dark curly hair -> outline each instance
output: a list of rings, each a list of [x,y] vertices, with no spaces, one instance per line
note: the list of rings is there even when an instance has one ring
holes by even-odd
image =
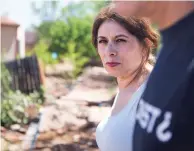
[[[99,27],[103,24],[102,23],[108,20],[112,20],[117,22],[118,23],[123,27],[131,34],[137,38],[139,42],[143,45],[145,52],[145,56],[143,59],[143,61],[140,66],[135,72],[137,76],[142,73],[142,71],[148,61],[152,50],[156,49],[158,47],[159,41],[159,35],[157,31],[151,25],[151,24],[148,19],[144,18],[140,18],[134,17],[133,16],[129,18],[120,15],[113,11],[112,11],[110,7],[106,7],[102,9],[96,17],[93,24],[92,33],[92,41],[93,45],[97,50],[97,40]]]

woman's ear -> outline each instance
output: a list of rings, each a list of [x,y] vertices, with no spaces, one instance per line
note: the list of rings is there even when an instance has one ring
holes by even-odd
[[[148,59],[148,63],[152,65],[154,65],[156,63],[156,59],[154,55],[150,53]]]
[[[147,48],[143,48],[142,51],[142,60],[145,64],[146,60],[147,62],[148,56],[147,57],[148,53],[147,55],[148,50],[145,49]]]

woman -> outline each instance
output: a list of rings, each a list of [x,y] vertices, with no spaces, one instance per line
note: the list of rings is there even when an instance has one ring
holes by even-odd
[[[103,65],[110,75],[116,77],[118,85],[119,91],[115,99],[111,110],[111,114],[100,123],[97,128],[96,133],[96,137],[97,143],[101,151],[132,151],[132,133],[134,124],[136,107],[137,107],[138,101],[144,89],[145,81],[148,77],[151,70],[148,62],[151,50],[155,49],[158,44],[158,34],[153,30],[149,24],[149,22],[144,19],[134,18],[124,18],[113,12],[108,9],[103,9],[98,15],[95,20],[93,25],[92,36],[92,41],[94,46],[97,50],[103,64]]]

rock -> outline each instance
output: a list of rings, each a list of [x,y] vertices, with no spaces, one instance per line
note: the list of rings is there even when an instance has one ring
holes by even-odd
[[[97,67],[93,66],[95,67],[89,67],[84,70],[84,74],[81,76],[92,78],[93,80],[102,81],[113,81],[114,78],[108,74],[108,73],[103,67],[99,67],[95,66]]]
[[[10,144],[9,147],[9,149],[7,150],[12,151],[17,151],[21,150],[21,145],[19,144]]]
[[[39,125],[39,131],[41,132],[45,132],[47,131],[60,129],[66,127],[70,126],[68,125],[73,125],[80,126],[86,123],[86,120],[77,118],[75,114],[72,114],[77,111],[75,111],[73,112],[74,107],[72,109],[70,105],[69,108],[61,107],[56,106],[58,105],[53,105],[51,106],[45,107],[42,113],[41,119]],[[70,111],[71,109],[72,111]]]
[[[30,105],[25,108],[25,114],[30,118],[28,119],[33,119],[37,117],[39,112],[38,108],[33,104]]]
[[[89,108],[88,109],[88,116],[89,114],[88,120],[91,122],[98,123],[107,116],[109,115],[111,108],[112,107],[91,107]]]
[[[45,132],[53,130],[59,129],[63,127],[64,127],[64,125],[59,118],[60,118],[61,114],[59,110],[58,111],[54,105],[51,106],[45,107],[44,108],[42,111],[42,113],[39,124],[39,131],[41,132]]]
[[[49,148],[45,148],[40,151],[51,151],[51,149]]]
[[[54,145],[61,144],[65,144],[69,143],[65,140],[61,138],[63,137],[56,137],[58,138],[54,138],[54,140],[52,140],[51,144],[52,142],[52,147]]]
[[[68,90],[65,88],[61,88],[63,89],[56,90],[52,92],[52,94],[55,98],[60,99],[61,96],[63,96],[67,95]]]
[[[7,151],[8,149],[9,144],[5,139],[1,138],[1,150],[3,151]]]
[[[96,127],[95,123],[91,122],[87,122],[86,124],[79,127],[79,131],[84,131],[94,128],[92,127]]]
[[[45,96],[46,104],[50,104],[54,103],[57,98],[58,100],[61,96],[65,96],[69,91],[69,90],[66,86],[68,85],[66,84],[67,82],[66,80],[62,78],[50,77],[46,77],[45,87],[46,91]]]
[[[55,145],[50,149],[53,151],[81,151],[81,149],[78,145],[74,144],[58,144],[60,145]]]
[[[13,124],[15,125],[11,125],[10,129],[11,127],[11,130],[16,131],[20,130],[21,126],[18,124]]]
[[[83,74],[78,78],[77,82],[81,84],[83,87],[83,85],[89,88],[96,89],[103,88],[107,88],[105,89],[109,88],[116,87],[116,79],[113,77],[112,77],[109,75],[108,74],[104,68],[100,67],[89,67],[85,69],[84,68]]]
[[[88,106],[89,104],[89,102],[85,100],[80,100],[78,101],[73,99],[69,99],[67,96],[61,96],[60,99],[56,100],[55,104],[60,108],[67,108],[68,106],[73,107],[80,106],[78,107]]]
[[[93,134],[95,138],[96,127],[97,129],[97,125],[96,123],[95,127],[88,129],[87,132],[92,134],[93,137]]]
[[[21,133],[26,133],[27,130],[25,128],[21,127],[18,131]]]
[[[81,135],[74,135],[73,137],[73,141],[77,143],[78,142],[79,142],[81,137],[79,136]]]
[[[87,139],[83,138],[81,138],[79,142],[79,144],[86,145],[88,141]]]
[[[48,131],[50,132],[45,132],[39,133],[39,136],[38,134],[37,140],[42,141],[47,141],[53,139],[55,136],[56,138],[56,132],[52,131]]]
[[[18,124],[13,124],[15,125],[11,125],[10,129],[13,131],[17,131],[24,134],[25,132],[26,134],[26,129],[22,127]]]
[[[1,132],[6,132],[8,130],[2,126],[1,127]]]
[[[47,148],[51,147],[51,144],[49,142],[43,141],[37,141],[35,145],[35,148],[41,150],[39,149]],[[46,143],[45,144],[45,142],[46,142]]]
[[[66,144],[72,143],[73,141],[73,137],[74,133],[73,135],[70,131],[69,133],[62,136],[62,139],[66,141]]]
[[[55,104],[56,99],[55,96],[47,92],[45,95],[45,103],[43,104],[47,105],[50,105]]]
[[[46,75],[49,76],[63,76],[67,78],[70,78],[72,73],[74,69],[73,63],[69,62],[64,62],[66,63],[61,63],[54,65],[47,65],[45,69],[46,69],[45,72]]]
[[[64,128],[57,129],[56,132],[58,135],[62,135],[66,133],[68,129],[67,127],[62,127]]]
[[[87,111],[86,109],[88,105],[89,104],[85,101],[80,101],[70,100],[66,98],[63,97],[62,99],[56,101],[56,103],[58,110],[60,110],[68,112],[68,113],[73,115],[77,118],[81,119],[85,119],[88,115],[87,116]]]
[[[86,144],[91,147],[96,148],[98,147],[96,141],[95,140],[91,140]]]
[[[108,101],[113,100],[111,99],[115,96],[116,92],[116,88],[112,88],[112,90],[106,89],[105,88],[99,89],[91,89],[84,86],[79,86],[79,85],[77,86],[68,94],[64,97],[63,98],[63,99],[70,100],[82,101],[84,100],[90,102],[99,102],[99,103],[103,101]]]
[[[8,141],[12,143],[16,143],[21,141],[24,135],[20,133],[11,131],[10,131],[6,132],[6,133],[4,138]]]

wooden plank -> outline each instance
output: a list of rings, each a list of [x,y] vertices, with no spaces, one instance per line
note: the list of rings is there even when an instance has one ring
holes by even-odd
[[[34,77],[36,90],[39,90],[40,88],[41,83],[40,82],[40,73],[38,61],[36,56],[34,56],[36,55],[32,56],[33,67],[34,73],[33,75]]]
[[[17,60],[16,63],[17,61],[17,68],[18,82],[18,90],[22,91],[23,93],[23,89],[22,84],[23,82],[21,68],[21,60]]]
[[[33,55],[30,59],[30,68],[31,80],[33,85],[32,85],[34,90],[37,90],[36,83],[36,75],[35,74],[36,70],[36,66],[34,66],[34,62]]]
[[[32,92],[35,90],[39,90],[41,84],[40,69],[37,57],[34,54],[34,56],[23,58],[25,59],[16,60],[4,63],[9,71],[12,78],[11,87],[14,90],[20,90],[21,92],[28,93]]]
[[[25,61],[25,59],[21,59],[22,75],[23,83],[22,82],[24,90],[23,91],[24,93],[28,93],[27,86],[27,84],[26,79],[27,81],[26,74]]]

